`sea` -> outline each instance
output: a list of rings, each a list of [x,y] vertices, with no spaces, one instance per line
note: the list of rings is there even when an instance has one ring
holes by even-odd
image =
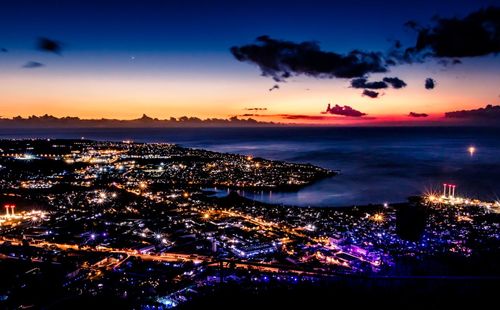
[[[295,192],[257,191],[240,191],[245,197],[269,203],[286,205],[331,207],[404,202],[409,196],[432,192],[443,193],[443,183],[456,184],[456,195],[491,201],[500,199],[500,128],[480,127],[253,127],[249,128],[160,128],[126,129],[111,128],[73,129],[0,129],[0,138],[83,138],[101,140],[175,143],[185,147],[206,149],[219,152],[244,154],[268,159],[313,164],[326,168],[341,171],[339,175],[316,182]]]

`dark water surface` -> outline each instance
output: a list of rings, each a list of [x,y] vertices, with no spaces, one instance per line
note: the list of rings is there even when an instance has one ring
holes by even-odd
[[[341,175],[318,182],[295,193],[260,192],[244,194],[249,197],[268,202],[298,205],[334,206],[404,201],[407,196],[420,193],[433,188],[440,189],[442,183],[455,183],[459,194],[490,200],[495,200],[500,192],[500,128],[398,127],[291,127],[259,128],[198,128],[120,129],[0,129],[0,138],[82,138],[119,141],[129,139],[139,142],[169,142],[188,147],[202,148],[222,152],[246,154],[272,159],[315,164],[327,168],[341,170]],[[472,157],[468,151],[469,146],[476,147],[476,152]]]

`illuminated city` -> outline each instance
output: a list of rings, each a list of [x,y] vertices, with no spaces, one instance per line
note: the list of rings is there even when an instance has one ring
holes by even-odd
[[[342,275],[392,275],[400,258],[426,259],[442,255],[469,257],[479,251],[496,250],[500,239],[499,202],[487,202],[459,197],[456,184],[443,184],[443,192],[413,198],[406,204],[393,205],[387,204],[351,209],[325,208],[273,207],[244,198],[231,191],[226,196],[216,197],[213,189],[221,186],[230,190],[246,188],[288,188],[292,186],[303,186],[317,179],[335,176],[335,172],[312,166],[265,160],[251,156],[225,154],[185,148],[170,144],[145,144],[130,142],[99,142],[84,140],[5,140],[0,142],[2,174],[2,197],[5,213],[0,217],[1,255],[6,259],[21,259],[35,265],[50,262],[60,264],[65,273],[57,282],[65,294],[99,294],[109,287],[113,296],[130,296],[137,307],[172,307],[213,290],[226,278],[243,282],[280,281],[310,281]],[[416,230],[405,222],[400,212],[426,213],[422,228]],[[155,293],[142,294],[137,285]],[[137,278],[129,278],[138,273],[145,273]]]
[[[494,309],[500,280],[500,0],[380,0],[239,1],[223,0],[96,0],[74,1],[48,0],[0,0],[0,310],[39,310],[294,309]]]

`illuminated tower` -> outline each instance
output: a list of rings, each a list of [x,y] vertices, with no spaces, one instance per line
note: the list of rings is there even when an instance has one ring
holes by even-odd
[[[10,216],[9,211],[10,205],[5,205],[6,213],[6,217],[9,217]]]

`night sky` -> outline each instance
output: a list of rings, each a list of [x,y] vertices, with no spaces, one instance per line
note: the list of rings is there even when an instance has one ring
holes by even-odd
[[[465,118],[444,118],[444,112],[475,109],[500,103],[500,59],[495,55],[500,49],[500,13],[500,1],[494,1],[269,1],[105,1],[18,1],[2,1],[0,11],[0,116],[5,117],[51,114],[57,116],[132,119],[144,114],[159,118],[194,116],[203,118],[252,117],[259,120],[301,123],[342,124],[463,122]],[[455,17],[457,22],[440,34],[439,23]],[[464,35],[463,47],[456,48],[446,40]],[[373,69],[374,58],[364,53],[374,52],[383,62]],[[494,11],[466,19],[468,15],[486,8]],[[432,34],[417,42],[417,37],[428,29]],[[472,117],[493,118],[487,111]],[[478,40],[478,32],[487,34],[483,41]],[[349,53],[357,57],[354,69]],[[388,54],[397,48],[401,53]]]

